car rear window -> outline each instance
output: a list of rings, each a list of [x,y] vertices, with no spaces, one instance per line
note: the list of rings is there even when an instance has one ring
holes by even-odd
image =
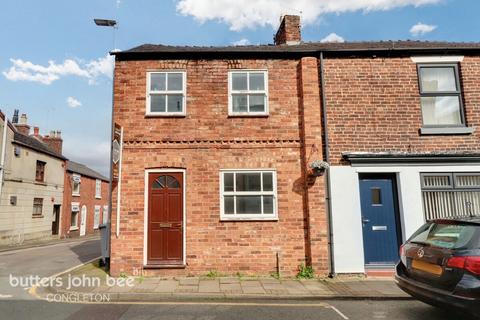
[[[477,234],[480,227],[466,224],[446,223],[428,223],[415,233],[409,241],[442,248],[452,249],[465,248],[473,240],[477,238]]]

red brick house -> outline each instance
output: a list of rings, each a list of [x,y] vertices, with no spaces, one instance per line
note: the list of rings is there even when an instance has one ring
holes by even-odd
[[[478,44],[409,42],[301,43],[299,17],[285,16],[275,37],[275,45],[220,47],[182,47],[147,45],[116,53],[113,121],[123,127],[121,193],[113,184],[111,255],[111,273],[118,276],[120,272],[168,275],[203,274],[211,270],[227,273],[294,275],[302,263],[312,266],[318,274],[342,272],[366,272],[366,266],[389,267],[392,262],[392,250],[428,217],[432,209],[422,207],[432,196],[437,202],[446,201],[447,196],[428,186],[438,180],[458,179],[447,186],[472,198],[470,208],[478,209],[475,172],[480,172],[478,152],[478,96],[473,79],[479,75]],[[374,221],[381,211],[370,212],[368,207],[383,208],[390,221]],[[369,253],[384,250],[386,255],[372,258]],[[326,174],[312,167],[313,163],[324,167]],[[382,243],[394,243],[388,248],[378,247]],[[466,188],[454,188],[462,183]]]
[[[64,237],[75,237],[93,234],[98,232],[99,225],[108,221],[108,205],[109,179],[95,171],[82,164],[68,160],[66,167],[65,174],[63,206],[61,236]]]

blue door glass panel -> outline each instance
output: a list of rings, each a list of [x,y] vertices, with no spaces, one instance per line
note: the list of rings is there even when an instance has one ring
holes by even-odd
[[[396,199],[394,191],[393,179],[387,178],[377,179],[360,179],[360,190],[363,232],[365,264],[392,264],[397,262],[399,258],[398,252],[399,248],[398,237],[398,231],[396,219],[396,208],[395,203]]]

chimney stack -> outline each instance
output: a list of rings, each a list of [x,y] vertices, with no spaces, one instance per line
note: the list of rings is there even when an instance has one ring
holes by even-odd
[[[42,141],[46,144],[53,150],[57,153],[61,155],[62,154],[63,144],[63,140],[61,137],[61,131],[57,130],[55,131],[50,131],[50,134],[43,137]]]
[[[301,43],[300,17],[301,16],[295,15],[285,15],[281,18],[281,22],[278,30],[274,38],[275,45],[297,45]]]
[[[30,127],[27,122],[27,116],[24,112],[21,116],[19,120],[18,119],[18,110],[15,110],[14,116],[13,120],[15,120],[17,121],[13,121],[13,123],[18,132],[24,135],[27,135],[27,137],[30,133]],[[16,115],[16,119],[15,118]]]

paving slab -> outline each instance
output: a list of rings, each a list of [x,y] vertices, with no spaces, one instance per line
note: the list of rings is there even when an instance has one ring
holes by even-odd
[[[216,280],[201,280],[199,281],[198,290],[199,293],[220,293],[220,284],[219,280],[215,279]]]

